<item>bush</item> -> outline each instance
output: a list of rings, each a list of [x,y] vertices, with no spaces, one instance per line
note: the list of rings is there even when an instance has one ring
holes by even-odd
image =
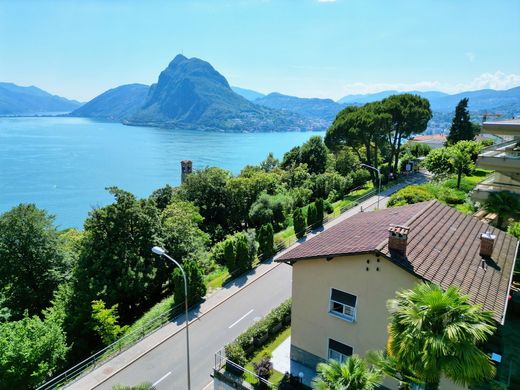
[[[329,200],[325,200],[324,203],[324,211],[329,214],[334,212],[334,208],[330,201]]]
[[[224,242],[224,255],[225,263],[227,267],[229,272],[232,272],[236,267],[236,253],[234,239],[230,237],[228,237]]]
[[[306,235],[305,234],[305,230],[306,228],[305,223],[305,219],[301,208],[298,208],[294,211],[293,216],[294,230],[297,238],[301,238]]]
[[[434,195],[424,188],[424,187],[416,185],[412,185],[404,188],[400,190],[391,196],[388,202],[388,207],[395,207],[404,205],[417,203],[429,200],[434,199]]]
[[[273,372],[273,365],[271,361],[269,356],[265,356],[257,363],[253,362],[253,366],[256,374],[261,378],[267,381],[272,374]]]
[[[259,244],[259,250],[262,254],[262,258],[265,259],[270,258],[274,253],[274,231],[272,226],[269,222],[269,224],[264,225],[258,230],[257,235],[257,240]]]
[[[247,359],[243,348],[236,342],[232,342],[232,343],[226,345],[224,349],[225,349],[225,354],[227,359],[232,361],[234,363],[239,365],[243,367],[247,364]]]
[[[515,237],[520,240],[520,221],[518,222],[514,222],[510,224],[507,230],[507,232]]]
[[[319,198],[315,201],[315,202],[317,214],[316,217],[316,226],[321,226],[323,225],[324,215],[324,203],[323,199]]]

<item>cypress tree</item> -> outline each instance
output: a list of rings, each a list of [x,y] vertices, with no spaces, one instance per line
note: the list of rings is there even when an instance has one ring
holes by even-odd
[[[316,225],[317,221],[317,209],[315,204],[310,204],[307,209],[307,226],[311,226],[313,227]]]
[[[323,225],[324,215],[324,202],[322,198],[318,198],[315,202],[317,214],[316,219],[316,226],[321,226]]]
[[[447,139],[448,144],[451,145],[455,144],[460,141],[465,140],[474,140],[475,137],[479,130],[478,125],[474,124],[470,121],[470,117],[469,112],[467,108],[468,104],[468,98],[463,98],[457,105],[450,129]]]
[[[233,272],[235,270],[236,266],[236,254],[233,240],[232,238],[228,238],[224,243],[224,258],[229,272]]]
[[[273,256],[274,252],[274,231],[273,227],[271,223],[268,223],[265,227],[265,235],[266,255],[269,257]]]
[[[297,237],[298,238],[302,238],[305,234],[305,219],[301,208],[297,208],[294,212],[293,214],[293,218],[294,230]]]
[[[249,258],[248,241],[246,236],[242,234],[237,236],[236,247],[236,269],[243,271],[247,270],[249,267],[249,262],[250,264]]]

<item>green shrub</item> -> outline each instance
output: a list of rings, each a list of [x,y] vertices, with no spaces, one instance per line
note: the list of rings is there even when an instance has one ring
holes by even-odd
[[[305,234],[306,225],[305,224],[305,219],[301,208],[298,208],[294,211],[293,216],[294,230],[297,238],[302,238]]]
[[[224,242],[224,255],[225,263],[230,273],[236,269],[236,252],[234,240],[230,237],[228,237]]]
[[[334,208],[332,204],[329,200],[325,200],[324,203],[324,211],[329,214],[334,212]]]
[[[324,203],[323,199],[319,198],[315,200],[316,212],[316,226],[321,226],[323,225],[324,215]]]
[[[268,224],[264,225],[258,230],[256,238],[259,244],[259,250],[262,254],[262,258],[265,259],[270,258],[274,253],[274,231],[272,226],[269,222]]]
[[[243,367],[247,364],[247,359],[243,348],[236,342],[232,342],[232,343],[226,345],[224,349],[225,349],[225,354],[227,359],[232,361],[234,363],[239,365]]]
[[[308,206],[307,211],[307,226],[315,226],[317,222],[317,209],[315,204],[313,203],[312,203]]]
[[[516,222],[514,222],[510,224],[507,230],[508,233],[514,236],[518,239],[520,240],[520,221]]]
[[[403,188],[391,196],[388,202],[388,207],[395,207],[404,205],[417,203],[429,200],[434,199],[434,195],[422,186],[414,185]]]

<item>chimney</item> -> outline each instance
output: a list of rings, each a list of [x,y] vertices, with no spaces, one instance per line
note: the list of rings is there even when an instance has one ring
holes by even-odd
[[[192,161],[190,160],[184,160],[182,161],[181,162],[181,183],[185,183],[184,182],[188,174],[192,173]]]
[[[496,236],[491,234],[489,231],[485,231],[487,232],[481,234],[480,239],[480,256],[488,258],[490,258],[492,254],[494,246]]]
[[[405,226],[394,225],[390,225],[389,230],[388,247],[390,251],[394,251],[398,252],[403,255],[407,255],[406,254],[408,235],[410,228]]]

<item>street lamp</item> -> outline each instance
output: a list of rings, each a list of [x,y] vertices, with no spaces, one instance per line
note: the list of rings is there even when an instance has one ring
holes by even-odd
[[[184,281],[185,303],[186,332],[187,361],[187,378],[188,390],[191,390],[190,371],[190,365],[189,342],[189,328],[188,305],[188,292],[187,294],[188,287],[186,275],[184,270],[182,266],[174,259],[167,254],[166,255],[166,250],[158,246],[152,247],[152,252],[161,256],[164,256],[178,266],[181,271]]]
[[[378,188],[377,207],[379,209],[380,192],[381,188],[381,174],[379,169],[374,167],[367,164],[361,163],[360,165],[367,168],[372,169],[376,171],[378,175],[378,180],[379,184]]]

